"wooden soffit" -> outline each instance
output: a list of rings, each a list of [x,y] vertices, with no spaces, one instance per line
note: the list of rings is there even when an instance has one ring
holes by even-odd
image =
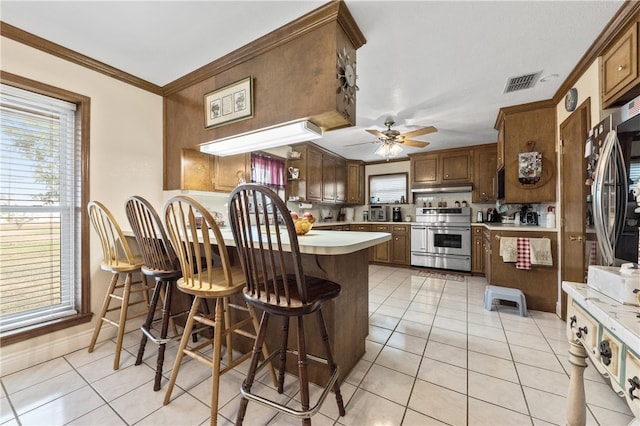
[[[257,57],[296,38],[300,37],[328,23],[337,21],[356,50],[366,43],[366,39],[358,27],[353,17],[344,2],[340,0],[330,2],[246,45],[212,62],[201,67],[186,75],[163,86],[163,95],[168,96],[221,73],[247,61]]]

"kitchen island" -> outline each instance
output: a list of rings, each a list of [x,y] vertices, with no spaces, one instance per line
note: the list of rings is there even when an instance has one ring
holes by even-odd
[[[387,241],[391,239],[391,234],[379,232],[347,232],[313,229],[308,233],[298,238],[305,275],[331,280],[341,285],[341,295],[323,305],[323,312],[335,361],[340,369],[340,380],[344,379],[365,352],[365,343],[368,332],[368,313],[369,248]],[[311,354],[322,355],[324,351],[315,318],[310,318],[305,323],[305,334],[309,337],[307,349]],[[309,379],[318,384],[325,384],[328,376],[326,367],[310,362],[308,366]],[[277,348],[280,323],[272,321],[267,339],[268,348]],[[235,246],[230,228],[222,228],[222,233],[229,250]],[[287,358],[292,362],[287,365],[287,370],[297,375],[297,367],[293,356]],[[294,347],[295,323],[290,324],[290,346]],[[284,251],[289,248],[285,244]]]
[[[365,352],[365,341],[368,334],[368,282],[369,248],[387,241],[391,239],[391,234],[380,232],[347,232],[312,229],[309,233],[298,238],[305,275],[331,280],[341,285],[341,295],[325,303],[323,312],[335,361],[340,369],[340,380],[344,379]],[[305,324],[305,332],[309,338],[307,349],[312,354],[323,355],[324,351],[315,318],[310,318]],[[313,363],[309,363],[309,379],[318,384],[326,382],[327,374],[326,367]],[[278,340],[280,323],[272,320],[267,338],[268,348],[274,348],[281,344]],[[235,257],[235,244],[230,227],[222,227],[221,232],[231,258]],[[288,358],[292,361],[287,367],[290,372],[297,374],[297,367],[292,356]],[[250,350],[251,342],[239,341],[241,350]],[[295,323],[290,325],[290,339],[296,338]],[[132,231],[125,231],[126,236],[134,237]],[[284,244],[283,249],[288,251],[288,245]]]

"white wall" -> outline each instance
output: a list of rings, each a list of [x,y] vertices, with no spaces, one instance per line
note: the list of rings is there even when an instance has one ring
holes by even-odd
[[[90,198],[102,201],[113,213],[121,224],[127,224],[124,208],[125,200],[132,194],[142,195],[157,207],[161,207],[163,200],[162,184],[163,178],[162,97],[137,88],[5,38],[0,38],[0,67],[4,71],[91,97],[90,162]],[[24,367],[42,362],[88,346],[95,318],[92,322],[31,339],[25,342],[2,347],[0,366],[3,375]],[[101,252],[97,238],[91,230],[90,266],[92,286],[91,293],[91,309],[94,313],[99,312],[110,275],[100,270]],[[114,328],[107,326],[100,339],[107,338]]]

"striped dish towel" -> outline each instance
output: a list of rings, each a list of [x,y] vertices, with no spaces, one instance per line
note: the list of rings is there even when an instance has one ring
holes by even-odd
[[[522,269],[529,270],[531,269],[530,250],[530,243],[528,238],[517,237],[517,254],[516,269]]]

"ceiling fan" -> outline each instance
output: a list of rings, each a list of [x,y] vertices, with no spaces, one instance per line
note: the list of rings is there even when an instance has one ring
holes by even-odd
[[[365,131],[377,137],[377,141],[353,144],[345,146],[352,146],[382,142],[382,145],[377,149],[375,153],[384,157],[391,157],[399,154],[402,150],[401,145],[422,148],[427,146],[429,142],[411,140],[411,138],[418,136],[437,132],[436,127],[430,126],[404,133],[390,129],[396,123],[390,118],[384,122],[387,129],[383,131],[368,129]]]

